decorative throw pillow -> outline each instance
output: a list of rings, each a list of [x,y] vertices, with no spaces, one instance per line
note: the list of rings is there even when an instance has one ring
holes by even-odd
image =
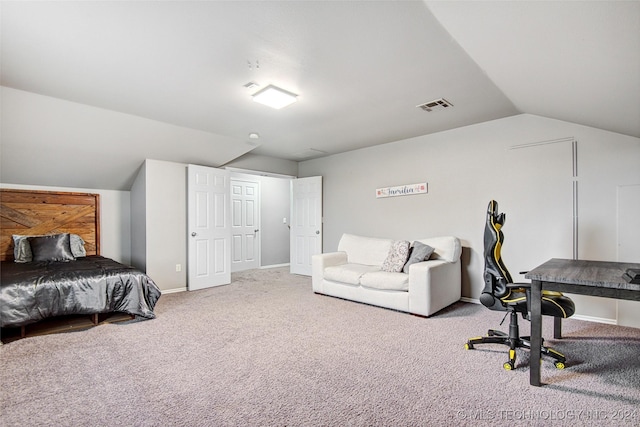
[[[68,233],[49,236],[29,237],[28,239],[31,249],[33,261],[70,261],[75,259],[71,251],[70,242],[70,237]]]
[[[382,265],[382,270],[389,272],[401,272],[403,267],[406,262],[408,257],[409,251],[410,241],[393,241],[386,259],[385,260]]]
[[[415,241],[411,250],[407,261],[403,268],[404,273],[409,273],[409,267],[411,264],[418,263],[423,261],[428,260],[431,255],[435,250],[434,248],[428,245],[422,243],[418,241]]]
[[[14,249],[14,261],[18,263],[24,263],[32,261],[32,257],[31,248],[27,239],[31,236],[17,235],[13,235]]]
[[[32,253],[28,238],[31,237],[44,237],[41,235],[36,236],[20,235],[14,235],[12,236],[14,243],[14,261],[18,263],[32,262]],[[84,246],[85,242],[78,234],[69,234],[71,251],[74,257],[74,258],[85,257],[86,255],[86,250]]]
[[[86,257],[85,241],[77,234],[70,234],[70,245],[72,254],[75,258],[82,257]]]

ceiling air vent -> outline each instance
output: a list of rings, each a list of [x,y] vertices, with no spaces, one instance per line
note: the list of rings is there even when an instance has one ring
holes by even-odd
[[[438,99],[416,106],[427,112],[431,112],[445,109],[454,106],[450,102],[443,98]]]

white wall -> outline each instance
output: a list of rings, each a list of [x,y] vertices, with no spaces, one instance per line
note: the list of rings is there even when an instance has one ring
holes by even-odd
[[[135,179],[132,188],[132,239],[131,246],[135,248],[134,265],[142,269],[151,277],[161,290],[185,290],[187,282],[187,252],[186,191],[187,185],[186,164],[147,159]],[[175,266],[180,265],[179,272]]]
[[[146,160],[146,242],[147,246],[146,273],[153,278],[161,289],[182,288],[186,286],[187,256],[187,233],[186,164],[154,160]],[[181,271],[175,271],[178,263],[181,267]]]
[[[146,161],[140,167],[132,185],[130,193],[131,197],[131,234],[130,238],[131,244],[131,261],[132,265],[146,272],[146,256],[147,258],[146,246]]]
[[[300,177],[322,175],[324,187],[324,252],[335,250],[340,236],[346,232],[374,236],[407,239],[449,234],[458,236],[463,241],[463,296],[478,299],[483,287],[483,233],[487,203],[493,198],[499,202],[501,211],[506,212],[504,259],[516,280],[521,279],[517,272],[530,269],[552,257],[572,257],[572,246],[565,243],[571,239],[572,212],[567,210],[566,194],[570,197],[573,180],[571,166],[571,150],[561,143],[538,147],[553,154],[545,159],[531,149],[513,150],[516,145],[571,138],[578,142],[578,256],[584,259],[617,260],[616,208],[617,186],[640,184],[640,139],[578,125],[531,115],[520,115],[503,119],[299,163]],[[618,321],[617,303],[613,300],[575,296],[578,315],[605,321]],[[429,184],[429,194],[381,199],[375,199],[375,188],[424,182]],[[636,304],[632,317],[637,319],[640,306]]]
[[[100,194],[100,221],[101,255],[115,260],[124,264],[131,264],[130,225],[130,193],[127,191],[121,191],[68,187],[37,186],[33,185],[0,184],[2,188],[33,190],[52,191],[61,191],[95,193]]]

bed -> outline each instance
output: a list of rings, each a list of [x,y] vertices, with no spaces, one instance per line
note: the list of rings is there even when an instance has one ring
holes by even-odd
[[[161,294],[153,280],[141,271],[100,255],[100,199],[99,194],[0,189],[0,326],[4,337],[8,330],[18,329],[21,337],[27,336],[29,330],[48,320],[64,320],[62,330],[96,325],[113,313],[126,314],[125,319],[155,319],[153,310]]]

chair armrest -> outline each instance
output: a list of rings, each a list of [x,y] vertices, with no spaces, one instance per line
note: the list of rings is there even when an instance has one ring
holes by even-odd
[[[312,255],[312,287],[314,292],[319,293],[323,293],[323,287],[324,269],[328,267],[347,263],[347,253],[343,251],[338,252],[334,252]]]
[[[529,283],[510,283],[505,286],[510,289],[519,288],[529,289],[531,288],[531,284]]]

